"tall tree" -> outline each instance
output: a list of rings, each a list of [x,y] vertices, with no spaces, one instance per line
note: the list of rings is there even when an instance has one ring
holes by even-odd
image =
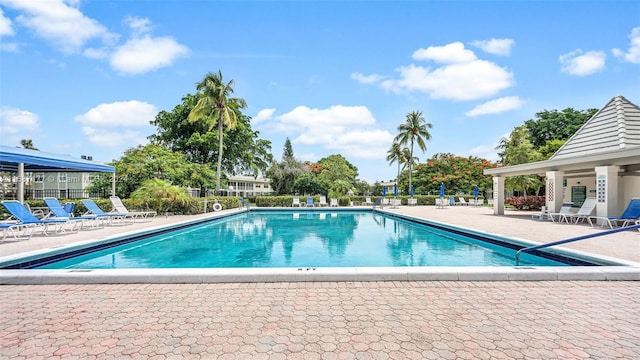
[[[287,136],[284,146],[282,158],[283,161],[291,161],[295,160],[294,154],[291,142]]]
[[[589,109],[581,111],[577,111],[572,108],[566,108],[560,112],[556,110],[549,111],[545,110],[535,114],[536,120],[530,119],[525,121],[525,125],[528,130],[530,142],[537,148],[544,146],[548,141],[555,140],[567,140],[599,110],[597,109]]]
[[[213,73],[209,73],[204,77],[202,81],[196,84],[196,88],[198,91],[198,100],[195,106],[188,115],[189,121],[202,121],[209,125],[209,131],[217,124],[218,128],[219,148],[218,155],[216,179],[216,194],[220,189],[220,181],[223,152],[223,135],[225,126],[231,129],[236,128],[238,113],[240,109],[246,108],[246,103],[244,99],[230,97],[234,92],[233,86],[235,81],[231,80],[226,83],[223,80],[222,72],[220,70],[217,74]]]
[[[273,161],[269,169],[266,174],[270,180],[272,189],[278,194],[293,194],[295,190],[306,192],[310,187],[309,182],[304,181],[304,179],[297,183],[301,188],[296,188],[296,180],[300,177],[309,172],[305,167],[303,163],[295,159],[291,143],[287,137],[284,145],[282,161],[281,162]]]
[[[36,150],[40,150],[37,148],[34,147],[33,142],[31,139],[21,139],[20,142],[21,146],[26,149]]]
[[[499,154],[504,165],[509,166],[533,162],[543,160],[542,156],[535,148],[529,139],[529,132],[525,124],[514,128],[508,138],[502,138],[497,148],[502,150]],[[507,181],[513,188],[523,190],[525,198],[527,195],[527,188],[535,188],[539,189],[541,185],[541,180],[539,176],[535,175],[526,175],[524,176],[517,176],[508,178]]]
[[[397,163],[397,173],[396,182],[399,181],[401,164],[402,162],[402,158],[403,154],[401,146],[397,141],[394,141],[391,147],[387,152],[387,155],[386,160],[390,162],[390,164]]]
[[[431,135],[427,129],[432,128],[432,124],[426,122],[422,115],[422,111],[412,111],[406,115],[405,122],[397,127],[399,133],[394,140],[402,145],[410,144],[409,169],[409,190],[412,186],[412,160],[414,156],[414,144],[417,143],[419,147],[423,152],[426,151],[426,145],[425,141],[429,141],[431,139]]]

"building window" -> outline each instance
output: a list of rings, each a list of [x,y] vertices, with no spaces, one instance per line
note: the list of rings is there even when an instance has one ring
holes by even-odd
[[[67,174],[65,173],[59,173],[58,176],[58,182],[63,183],[67,182]]]
[[[43,183],[45,178],[44,174],[35,174],[34,177],[34,182],[37,183]]]

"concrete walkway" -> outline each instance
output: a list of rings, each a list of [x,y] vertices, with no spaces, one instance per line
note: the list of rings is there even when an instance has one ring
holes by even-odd
[[[640,282],[613,281],[441,282],[341,282],[275,283],[78,285],[0,286],[0,358],[7,359],[405,359],[635,359],[640,350]],[[503,235],[539,241],[554,240],[602,230],[582,226],[531,221],[530,214],[511,213],[505,216],[492,216],[490,209],[466,208],[402,207],[391,210]],[[2,256],[106,236],[182,219],[170,217],[157,219],[151,223],[32,239],[24,242],[0,244]],[[640,257],[640,232],[626,232],[581,246],[581,250],[637,261]]]

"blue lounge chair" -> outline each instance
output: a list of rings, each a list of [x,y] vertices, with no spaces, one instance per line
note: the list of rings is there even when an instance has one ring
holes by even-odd
[[[602,227],[606,224],[611,228],[612,228],[620,223],[622,227],[633,224],[640,219],[640,198],[633,198],[629,203],[626,208],[624,212],[618,217],[615,216],[601,217],[596,216],[588,218],[589,222],[593,219],[602,220]]]
[[[4,241],[10,232],[14,239],[19,240],[23,238],[30,239],[35,228],[35,224],[25,224],[14,222],[1,222],[0,227],[3,233],[2,241]],[[23,231],[23,235],[20,235],[20,231]]]
[[[28,210],[21,202],[14,200],[6,200],[1,202],[10,214],[18,220],[18,224],[27,225],[31,224],[41,228],[43,234],[48,236],[49,227],[52,226],[55,228],[55,233],[63,233],[69,230],[73,231],[77,230],[78,222],[67,219],[39,219],[31,213]]]
[[[64,208],[57,198],[44,198],[45,203],[49,209],[49,214],[46,219],[62,219],[82,221],[81,228],[84,227],[85,221],[93,224],[93,227],[98,227],[100,224],[99,220],[105,220],[102,222],[106,223],[108,220],[108,216],[89,215],[85,215],[78,217],[74,217],[68,212]]]
[[[92,199],[83,199],[81,201],[86,208],[89,214],[91,214],[99,216],[108,217],[109,221],[109,224],[113,224],[113,220],[119,220],[122,224],[128,218],[133,219],[135,218],[127,214],[115,213],[107,213],[102,210]]]
[[[312,197],[307,197],[306,204],[307,207],[314,207],[314,202]]]

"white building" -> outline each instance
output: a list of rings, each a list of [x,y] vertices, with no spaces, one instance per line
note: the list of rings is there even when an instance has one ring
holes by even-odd
[[[251,176],[229,176],[227,181],[228,185],[227,196],[237,196],[246,197],[266,195],[270,195],[273,191],[270,186],[270,180],[263,178],[255,178]]]

